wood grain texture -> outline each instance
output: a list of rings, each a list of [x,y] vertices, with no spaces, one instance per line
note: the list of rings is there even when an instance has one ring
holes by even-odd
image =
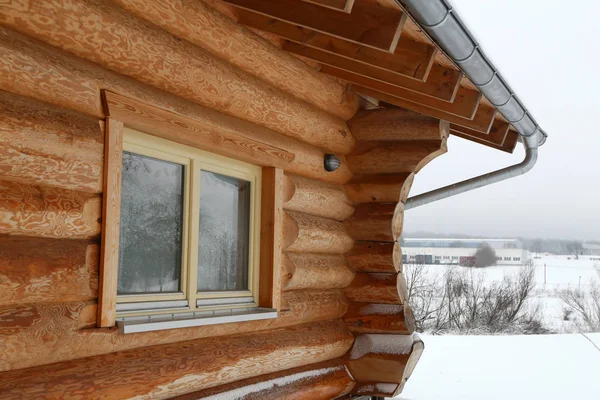
[[[309,179],[294,175],[286,175],[284,183],[285,190],[284,209],[292,211],[297,211],[317,216],[341,221],[349,217],[355,211],[341,186]]]
[[[117,4],[138,16],[214,54],[224,60],[276,87],[325,111],[346,120],[352,117],[358,109],[359,104],[358,97],[344,86],[313,69],[294,57],[289,55],[258,35],[251,32],[242,26],[232,21],[202,1],[193,1],[173,0],[169,1],[123,0],[112,0]]]
[[[395,50],[392,54],[341,39],[267,16],[239,9],[235,12],[238,22],[253,28],[299,44],[305,45],[369,65],[418,80],[422,81],[427,78],[437,49],[429,44],[417,42],[405,36],[401,35]]]
[[[400,245],[396,242],[384,242],[362,241],[357,241],[351,251],[345,254],[345,257],[351,267],[358,272],[386,272],[390,273],[401,272],[402,265],[401,262],[402,257]]]
[[[98,120],[81,114],[54,107],[0,90],[0,159],[0,173],[1,179],[30,184],[41,184],[66,189],[97,193],[102,191],[102,143],[103,133]]]
[[[100,196],[53,188],[22,184],[6,181],[0,181],[0,234],[5,234],[59,238],[77,238],[84,239],[96,237],[100,234],[101,200]]]
[[[280,399],[289,400],[316,399],[328,400],[342,396],[350,392],[354,386],[355,382],[345,367],[343,359],[339,358],[334,360],[316,363],[301,367],[286,370],[239,381],[230,384],[222,385],[209,389],[176,397],[172,400],[196,400],[212,396],[225,399],[242,398],[246,400]]]
[[[348,251],[353,245],[353,241],[346,231],[344,225],[340,222],[297,212],[287,211],[284,215],[284,226],[283,249],[290,252],[300,252],[331,253],[342,254]]]
[[[426,81],[420,80],[369,64],[310,46],[287,41],[282,48],[291,53],[333,68],[320,68],[321,72],[349,81],[359,84],[363,81],[359,77],[369,78],[367,82],[371,79],[379,81],[424,95],[450,102],[454,101],[459,88],[462,74],[458,71],[442,67],[437,64],[433,65]]]
[[[419,113],[431,116],[458,125],[462,126],[484,133],[488,133],[494,120],[497,111],[493,107],[486,105],[482,100],[477,108],[473,117],[469,118],[461,117],[453,113],[445,111],[399,97],[395,96],[391,94],[364,86],[352,84],[353,90],[360,94],[370,96],[386,103],[390,104]]]
[[[396,348],[380,345],[383,343],[393,343],[394,339],[401,343],[407,340],[405,335],[398,335],[364,334],[357,337],[354,347],[354,356],[351,352],[347,362],[347,366],[352,374],[358,382],[392,382],[401,383],[403,380],[403,374],[412,350],[412,345],[404,346],[400,345]],[[411,340],[409,335],[408,340]]]
[[[348,125],[354,137],[360,141],[383,141],[390,140],[395,141],[420,140],[438,140],[443,137],[447,137],[450,129],[448,123],[422,114],[399,108],[385,108],[387,109],[363,110],[356,114],[355,117],[348,121]]]
[[[419,91],[409,90],[394,83],[390,83],[386,80],[369,77],[328,65],[323,65],[320,70],[324,73],[337,77],[345,81],[350,82],[361,87],[366,87],[402,100],[411,102],[437,111],[441,115],[445,114],[468,120],[472,120],[475,116],[482,96],[480,92],[459,86],[455,94],[452,92],[452,101],[441,98],[432,96],[428,93],[424,94]]]
[[[92,242],[81,240],[63,240],[0,235],[0,306],[44,302],[62,302],[91,300],[97,298],[98,282],[99,247]]]
[[[263,307],[280,309],[281,271],[283,225],[282,217],[283,213],[284,181],[284,175],[282,169],[272,168],[262,168],[261,219],[260,255],[259,294],[259,305]]]
[[[408,305],[390,304],[381,304],[373,303],[369,304],[359,303],[351,303],[348,310],[343,319],[350,331],[355,334],[360,333],[384,333],[409,334],[414,332],[414,318]]]
[[[92,328],[96,327],[97,305],[83,302],[35,304],[43,309],[36,314],[35,323],[23,322],[23,318],[30,320],[29,313],[20,313],[19,317],[4,321],[0,351],[3,356],[0,360],[0,371],[26,368],[69,360],[138,348],[205,338],[262,331],[340,318],[347,310],[348,302],[341,290],[303,290],[282,292],[282,309],[276,319],[223,324],[125,335],[119,333],[116,328],[106,329],[79,329],[83,327]]]
[[[450,125],[450,133],[455,136],[506,152],[511,153],[513,152],[518,141],[518,134],[515,132],[510,130],[510,125],[506,122],[498,118],[496,118],[488,134],[484,134],[461,126],[455,125]]]
[[[343,355],[353,343],[353,338],[341,321],[337,320],[275,330],[234,336],[227,338],[210,338],[165,345],[142,348],[22,370],[3,372],[0,376],[0,399],[27,392],[30,397],[43,396],[51,398],[81,396],[124,398],[139,396],[163,399],[232,382],[238,380],[337,358]]]
[[[199,105],[135,81],[107,70],[49,46],[0,27],[0,46],[3,56],[0,60],[0,82],[6,90],[101,118],[105,116],[98,88],[106,88],[123,95],[180,114],[208,125],[214,129],[234,132],[241,135],[293,153],[295,158],[288,167],[289,171],[296,174],[332,182],[345,183],[351,175],[343,155],[341,167],[334,172],[324,171],[323,164],[324,150],[280,134],[257,124],[253,124]],[[21,79],[13,79],[17,75]]]
[[[367,1],[361,0],[355,0],[351,13],[346,13],[327,9],[316,5],[294,0],[280,0],[274,3],[267,0],[225,0],[226,2],[246,10],[273,17],[273,18],[349,41],[393,53],[397,44],[406,16],[401,10],[386,10],[376,7],[371,7]]]
[[[405,172],[394,174],[371,174],[355,175],[350,182],[344,185],[344,189],[349,199],[354,203],[373,203],[396,202],[405,202],[407,198],[415,176],[414,173]]]
[[[398,142],[389,141],[371,142],[359,142],[352,154],[347,157],[347,161],[351,170],[356,174],[392,174],[417,172],[431,160],[447,151],[446,142],[446,138],[438,140],[432,140],[424,141],[418,140]]]
[[[392,273],[357,273],[355,278],[351,285],[344,290],[347,297],[351,302],[389,304],[402,304],[403,302],[398,291],[397,284],[398,274]]]
[[[350,13],[352,9],[355,0],[302,0],[307,2],[312,3],[337,10],[347,12],[345,13]]]
[[[241,119],[259,124],[284,134],[341,154],[348,152],[353,145],[353,140],[344,121],[292,96],[288,93],[274,87],[218,58],[199,47],[154,27],[106,1],[98,0],[70,0],[54,3],[31,0],[26,13],[15,5],[5,5],[0,8],[0,21],[5,26],[38,39],[116,72],[210,108],[223,112]],[[90,22],[75,24],[69,23],[73,18]]]
[[[104,176],[104,184],[102,210],[102,226],[101,259],[99,281],[98,312],[97,327],[110,327],[115,326],[119,259],[120,218],[121,198],[122,159],[123,149],[123,122],[107,116],[105,137]]]
[[[343,288],[349,285],[354,278],[354,271],[350,269],[346,261],[341,255],[323,254],[299,253],[286,253],[282,259],[282,290],[315,289],[328,289]]]
[[[403,203],[364,203],[356,205],[354,214],[348,219],[344,221],[344,225],[349,235],[355,240],[387,242],[394,242],[400,235],[402,231],[403,221]]]
[[[224,130],[216,130],[212,127],[197,121],[112,92],[104,91],[103,95],[107,110],[106,114],[123,122],[128,126],[153,135],[197,148],[258,165],[285,168],[294,157],[292,153],[240,135]]]

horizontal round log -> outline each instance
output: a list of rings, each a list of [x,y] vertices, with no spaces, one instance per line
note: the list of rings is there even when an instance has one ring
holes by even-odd
[[[350,392],[354,386],[355,382],[349,374],[342,358],[318,363],[301,367],[260,376],[215,387],[198,392],[191,393],[173,398],[173,400],[195,400],[213,396],[225,399],[242,398],[246,400],[281,399],[316,399],[327,400],[337,398]]]
[[[0,234],[7,234],[56,238],[75,238],[86,239],[96,237],[100,234],[101,208],[101,196],[59,189],[20,184],[7,181],[0,181]]]
[[[377,241],[385,241],[394,242],[400,235],[402,231],[404,206],[403,203],[366,203],[355,206],[355,213],[348,219],[343,222],[349,234],[354,240]]]
[[[414,332],[414,318],[410,309],[407,304],[402,305],[398,304],[376,304],[350,303],[348,311],[342,318],[350,331],[354,333],[387,333],[408,334]]]
[[[343,254],[350,250],[354,243],[351,237],[347,233],[343,223],[328,219],[312,216],[296,212],[288,211],[284,213],[284,219],[283,250],[291,252],[296,252],[307,253],[305,252]]]
[[[214,337],[262,331],[302,324],[308,324],[340,318],[347,311],[348,301],[341,290],[297,290],[282,293],[282,309],[276,319],[251,321],[140,333],[132,335],[122,335],[115,329],[79,329],[96,327],[96,305],[84,302],[50,303],[18,306],[26,312],[13,311],[5,318],[0,318],[0,334],[3,346],[3,357],[0,357],[0,371],[25,368],[144,347]],[[34,307],[29,309],[21,308],[27,306]],[[9,309],[17,310],[15,305]],[[44,337],[43,342],[39,338]]]
[[[351,171],[355,174],[389,174],[418,172],[431,160],[447,151],[446,138],[441,139],[424,141],[409,141],[393,142],[389,141],[369,142],[358,142],[354,150],[346,157]]]
[[[282,260],[282,268],[281,272],[282,286],[282,290],[309,289],[328,289],[343,288],[349,285],[355,276],[354,272],[348,265],[344,257],[340,255],[324,254],[292,253],[284,253]]]
[[[9,397],[25,393],[32,397],[70,398],[92,392],[95,397],[114,398],[127,398],[138,396],[157,398],[168,398],[256,376],[341,357],[352,346],[353,338],[341,321],[337,320],[268,331],[196,340],[141,348],[21,370],[4,372],[0,381],[0,392]]]
[[[384,203],[389,202],[394,203],[401,202],[405,202],[407,198],[414,179],[414,173],[400,173],[398,174],[355,175],[348,183],[344,185],[344,189],[351,202],[356,203]]]
[[[264,39],[226,17],[201,1],[179,1],[113,0],[120,6],[151,23],[159,26],[175,35],[199,46],[228,62],[274,86],[327,112],[346,120],[352,117],[358,109],[359,97],[337,82],[276,47]],[[225,46],[223,38],[228,38]]]
[[[62,240],[42,238],[11,236],[0,236],[0,276],[4,277],[0,282],[0,306],[41,302],[62,302],[91,300],[97,298],[99,251],[99,246],[88,241],[80,240]]]
[[[0,174],[3,180],[9,180],[21,183],[35,184],[94,193],[100,193],[102,189],[103,135],[99,120],[82,114],[62,109],[58,109],[27,98],[0,91],[0,157],[3,161],[0,167]]]
[[[116,72],[208,107],[250,122],[254,122],[289,136],[337,153],[346,154],[354,145],[354,140],[345,122],[231,65],[190,42],[182,40],[135,17],[109,2],[101,1],[66,0],[56,3],[32,2],[25,12],[18,7],[3,6],[0,13],[0,22],[5,26],[45,42]],[[83,19],[103,22],[74,24],[69,21]]]
[[[294,175],[286,175],[285,184],[284,209],[341,221],[349,217],[355,211],[341,186],[335,185],[330,183],[313,180]]]
[[[287,166],[287,170],[295,174],[336,183],[345,183],[351,176],[347,163],[342,155],[340,168],[333,172],[327,172],[322,165],[326,151],[320,148],[286,136],[265,127],[230,116],[162,91],[80,59],[70,54],[4,28],[0,33],[0,51],[3,55],[3,62],[0,66],[0,85],[6,90],[100,118],[105,118],[99,88],[103,88],[120,94],[184,116],[204,124],[216,131],[228,131],[293,153],[295,157]],[[40,68],[30,68],[33,64]],[[46,71],[53,71],[50,76]],[[195,143],[184,143],[193,146]],[[21,79],[13,79],[17,75]]]
[[[402,299],[399,294],[398,287],[398,274],[393,273],[357,273],[354,280],[349,287],[345,288],[344,291],[349,301],[354,302],[369,303],[392,304],[402,304]]]
[[[357,336],[349,357],[347,365],[351,373],[358,383],[365,382],[381,382],[402,384],[405,380],[404,375],[411,356],[413,352],[418,353],[421,342],[416,338],[414,334],[405,335],[397,334],[362,334]]]
[[[387,242],[357,241],[351,251],[345,254],[345,256],[350,266],[357,272],[385,272],[392,273],[401,271],[401,263],[402,257],[400,245],[396,243]]]
[[[365,110],[361,111],[350,120],[348,122],[349,127],[356,140],[366,141],[389,140],[397,140],[401,141],[412,140],[435,140],[443,137],[447,137],[449,133],[449,123],[418,113],[399,108],[385,108],[387,109]]]

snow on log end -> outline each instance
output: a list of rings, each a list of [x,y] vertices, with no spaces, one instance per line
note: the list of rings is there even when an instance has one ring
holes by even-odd
[[[350,355],[350,359],[353,360],[361,358],[367,354],[373,353],[382,354],[390,354],[394,355],[405,354],[407,355],[411,353],[413,342],[420,341],[420,337],[416,332],[411,335],[374,334],[364,334],[357,337],[356,339]]]

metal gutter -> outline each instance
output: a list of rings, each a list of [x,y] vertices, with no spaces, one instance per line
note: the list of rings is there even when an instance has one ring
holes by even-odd
[[[397,0],[405,7],[416,21],[448,56],[453,60],[481,92],[519,133],[523,137],[533,136],[539,133],[538,145],[542,146],[547,137],[528,111],[523,105],[495,67],[485,55],[477,42],[448,2],[444,0]]]
[[[405,204],[405,209],[413,208],[508,179],[524,174],[533,168],[537,160],[539,146],[545,143],[547,135],[539,126],[491,62],[485,55],[477,42],[448,2],[444,0],[396,0],[408,11],[415,20],[446,54],[455,63],[490,102],[518,132],[526,149],[525,159],[518,164],[409,198]]]

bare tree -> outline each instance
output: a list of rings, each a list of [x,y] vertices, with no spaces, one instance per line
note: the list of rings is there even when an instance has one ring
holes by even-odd
[[[573,288],[568,288],[557,292],[558,297],[565,303],[566,311],[575,316],[576,322],[580,331],[596,332],[600,331],[600,268],[596,267],[597,279],[591,279],[587,289]]]
[[[545,331],[539,319],[538,310],[529,307],[529,301],[535,285],[533,264],[526,265],[516,277],[506,277],[500,282],[485,282],[485,271],[468,268],[454,267],[447,268],[442,275],[428,273],[426,266],[419,264],[405,266],[404,270],[406,275],[410,302],[418,331],[471,333],[478,332],[500,332],[541,333]]]
[[[489,244],[484,242],[479,247],[476,251],[474,255],[475,259],[474,264],[475,267],[485,267],[497,264],[496,263],[496,254],[493,248]]]
[[[574,241],[567,244],[566,247],[567,251],[574,256],[575,256],[575,259],[579,259],[579,255],[583,254],[583,246],[581,242]]]

